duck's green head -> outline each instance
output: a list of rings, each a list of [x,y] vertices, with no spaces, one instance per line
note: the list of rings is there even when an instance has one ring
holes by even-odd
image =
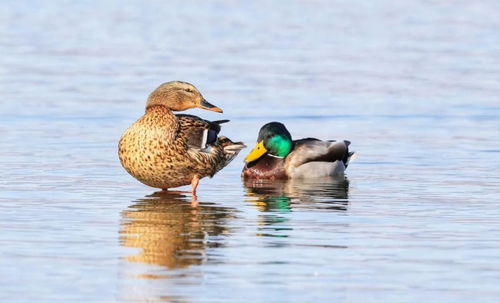
[[[267,154],[277,157],[286,157],[291,151],[293,147],[292,138],[289,132],[283,124],[278,122],[271,122],[266,124],[260,129],[256,145],[250,153],[245,157],[245,162],[250,162],[254,161]]]

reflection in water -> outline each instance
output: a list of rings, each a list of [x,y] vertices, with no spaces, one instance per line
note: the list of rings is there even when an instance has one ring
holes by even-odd
[[[289,218],[286,213],[291,212],[293,208],[323,209],[334,211],[347,211],[348,199],[349,180],[343,177],[341,178],[335,178],[303,180],[245,180],[244,183],[246,190],[247,201],[253,203],[263,214],[259,216],[259,236],[282,237],[288,237],[288,231],[292,229],[288,223]]]
[[[246,194],[250,201],[261,211],[289,211],[294,207],[303,207],[328,209],[342,211],[347,211],[348,200],[349,182],[347,178],[340,178],[313,179],[305,180],[276,180],[272,181],[266,180],[245,180],[244,183],[246,190]]]
[[[227,218],[231,217],[234,210],[229,208],[219,207],[209,203],[201,202],[194,208],[186,196],[172,193],[156,193],[151,196],[140,199],[122,213],[121,235],[120,240],[123,246],[142,249],[138,254],[127,257],[127,261],[159,265],[171,268],[185,267],[190,265],[203,263],[206,258],[206,248],[220,246],[222,241],[217,236],[229,233],[224,224]]]

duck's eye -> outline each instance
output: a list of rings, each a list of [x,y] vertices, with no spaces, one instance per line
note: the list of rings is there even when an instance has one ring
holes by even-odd
[[[194,90],[193,90],[189,88],[184,90],[190,93],[194,93]]]

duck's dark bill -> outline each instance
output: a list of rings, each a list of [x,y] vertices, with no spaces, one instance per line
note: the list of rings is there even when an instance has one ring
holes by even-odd
[[[245,161],[246,163],[257,160],[267,152],[267,150],[264,146],[264,145],[263,141],[261,141],[257,143],[250,153],[246,156]]]
[[[210,103],[204,99],[203,99],[200,105],[200,108],[207,110],[208,110],[221,113],[224,112],[220,108]]]

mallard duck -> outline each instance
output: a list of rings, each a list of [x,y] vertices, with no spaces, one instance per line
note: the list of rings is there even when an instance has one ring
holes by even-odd
[[[207,176],[211,177],[228,164],[245,146],[242,142],[234,142],[223,136],[217,137],[220,130],[220,124],[228,122],[229,120],[208,121],[192,115],[173,114],[173,111],[181,111],[193,108],[200,108],[216,112],[222,113],[221,109],[205,100],[200,92],[191,84],[179,81],[173,81],[162,84],[150,94],[147,101],[145,114],[128,128],[122,136],[119,142],[118,152],[121,163],[127,172],[139,181],[149,186],[166,190],[170,188],[192,184],[192,194],[196,196],[196,190],[200,179]]]
[[[242,177],[253,179],[273,179],[306,178],[331,177],[343,175],[346,168],[349,162],[355,154],[348,149],[350,142],[346,140],[340,141],[323,141],[313,138],[306,138],[298,140],[293,140],[289,132],[283,124],[278,122],[271,122],[263,125],[259,132],[256,145],[250,153],[245,158],[246,163],[242,172]]]

